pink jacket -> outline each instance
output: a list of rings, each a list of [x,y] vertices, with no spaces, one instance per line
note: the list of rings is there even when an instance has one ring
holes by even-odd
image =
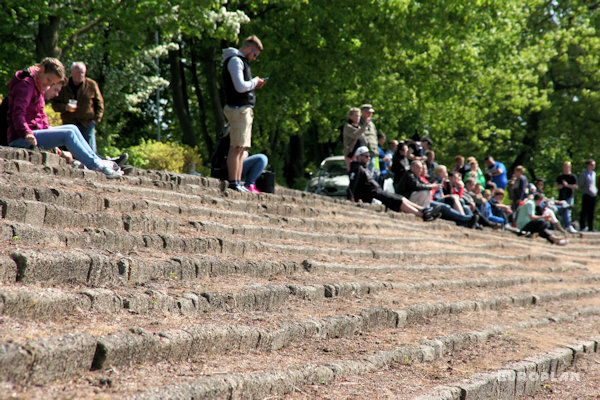
[[[17,139],[22,138],[34,130],[45,129],[49,128],[48,119],[44,109],[45,104],[44,93],[41,92],[32,76],[26,71],[18,71],[8,84],[9,92],[8,126],[7,137],[8,143]]]

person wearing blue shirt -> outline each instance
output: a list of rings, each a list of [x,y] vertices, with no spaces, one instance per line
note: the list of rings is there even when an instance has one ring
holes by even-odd
[[[486,172],[492,176],[492,181],[496,186],[498,188],[505,189],[508,182],[506,168],[504,164],[500,162],[495,161],[492,156],[486,156],[485,161],[486,165],[488,168]]]

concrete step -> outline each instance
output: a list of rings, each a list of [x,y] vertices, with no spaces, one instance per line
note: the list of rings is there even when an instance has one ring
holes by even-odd
[[[339,340],[327,346],[326,352],[321,345],[309,351],[298,345],[283,354],[263,354],[235,352],[228,356],[212,355],[208,358],[183,364],[167,363],[129,367],[112,367],[107,370],[90,371],[64,385],[59,382],[46,385],[44,393],[63,398],[74,393],[85,397],[91,395],[101,387],[113,398],[151,399],[160,398],[237,398],[262,399],[268,396],[283,396],[294,398],[298,395],[320,398],[340,398],[338,389],[346,382],[381,374],[385,380],[377,380],[378,386],[371,391],[361,390],[370,398],[378,398],[402,382],[404,391],[393,391],[398,398],[407,398],[417,390],[435,389],[435,385],[412,386],[410,382],[417,381],[414,375],[412,380],[390,379],[392,374],[399,378],[397,371],[409,372],[427,369],[435,363],[448,365],[447,360],[458,366],[463,358],[476,351],[480,358],[472,368],[487,371],[486,367],[498,369],[505,365],[502,360],[495,360],[508,334],[521,347],[513,349],[514,353],[504,354],[503,359],[524,352],[534,356],[537,349],[545,347],[541,342],[533,342],[527,333],[535,329],[542,339],[556,331],[570,331],[576,326],[588,328],[600,320],[597,308],[586,308],[567,314],[558,314],[505,325],[495,325],[422,339],[412,343],[390,343],[378,350],[364,351],[357,347],[363,340],[359,337]],[[34,386],[20,389],[12,385],[14,394],[34,398],[41,392]],[[589,340],[576,349],[590,349],[598,347],[596,342]],[[309,363],[296,362],[303,353],[313,360]],[[563,354],[564,366],[568,365],[569,353],[573,358],[573,350]],[[560,362],[556,359],[544,365],[555,366]],[[348,347],[350,340],[359,342]],[[474,390],[465,385],[464,390]],[[569,344],[579,341],[573,338]]]
[[[422,281],[418,283],[398,282],[355,281],[321,284],[300,285],[283,282],[275,285],[254,283],[246,286],[239,282],[227,291],[204,290],[201,286],[193,283],[173,285],[174,273],[171,280],[141,287],[131,287],[126,284],[114,289],[91,288],[82,290],[74,290],[56,288],[0,287],[0,314],[21,318],[40,320],[58,319],[77,310],[85,312],[92,311],[111,313],[125,310],[142,315],[157,310],[186,315],[222,310],[229,311],[268,311],[285,307],[290,301],[298,299],[314,303],[336,298],[350,299],[359,296],[363,298],[370,296],[399,298],[403,293],[412,293],[411,300],[434,298],[436,291],[459,291],[462,296],[472,296],[468,289],[484,289],[490,293],[499,288],[527,290],[534,285],[539,289],[540,285],[556,287],[591,284],[600,281],[600,275],[591,275],[574,278],[565,278],[558,276],[523,276]],[[205,282],[212,287],[218,283]],[[224,290],[224,283],[217,284]]]
[[[86,370],[85,366],[93,369],[118,368],[140,363],[179,362],[190,360],[200,360],[207,354],[241,351],[273,351],[319,338],[333,339],[353,337],[360,333],[364,334],[392,329],[408,329],[429,320],[478,311],[482,313],[494,312],[511,307],[519,308],[555,302],[576,301],[597,296],[600,292],[596,289],[576,289],[515,296],[499,296],[471,301],[463,301],[413,304],[403,309],[394,310],[381,307],[364,309],[353,315],[330,315],[320,319],[312,319],[285,325],[281,329],[269,330],[252,326],[202,324],[161,331],[154,331],[139,327],[120,332],[112,332],[102,335],[92,335],[88,332],[79,332],[32,339],[25,343],[7,342],[0,347],[4,353],[0,357],[0,371],[8,370],[17,365],[15,374],[6,375],[12,383],[23,385],[48,383],[60,377],[64,378]],[[600,307],[585,307],[586,315],[600,315]],[[53,372],[46,374],[42,372],[39,378],[32,378],[37,369]],[[64,354],[69,352],[80,354],[73,358],[65,358]],[[93,351],[92,365],[85,364]],[[10,326],[2,335],[11,336]],[[38,364],[36,360],[43,360],[43,367]],[[40,354],[33,350],[41,347]],[[92,331],[97,332],[98,328],[91,327]],[[47,324],[43,331],[49,332]],[[30,336],[34,335],[30,328]]]

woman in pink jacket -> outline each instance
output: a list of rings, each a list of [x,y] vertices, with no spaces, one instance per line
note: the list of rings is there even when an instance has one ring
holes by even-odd
[[[57,58],[46,58],[40,63],[16,73],[14,78],[8,84],[9,92],[8,125],[7,138],[9,146],[25,148],[37,147],[49,150],[57,147],[64,146],[88,169],[101,171],[109,178],[119,178],[123,173],[112,161],[102,160],[93,152],[75,125],[64,125],[50,128],[44,108],[45,104],[44,94],[52,86],[65,80],[65,68]]]

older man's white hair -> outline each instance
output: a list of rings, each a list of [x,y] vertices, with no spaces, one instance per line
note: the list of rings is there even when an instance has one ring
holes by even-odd
[[[76,70],[78,70],[84,72],[87,70],[86,66],[83,62],[79,61],[78,62],[74,62],[71,66],[71,71]]]

